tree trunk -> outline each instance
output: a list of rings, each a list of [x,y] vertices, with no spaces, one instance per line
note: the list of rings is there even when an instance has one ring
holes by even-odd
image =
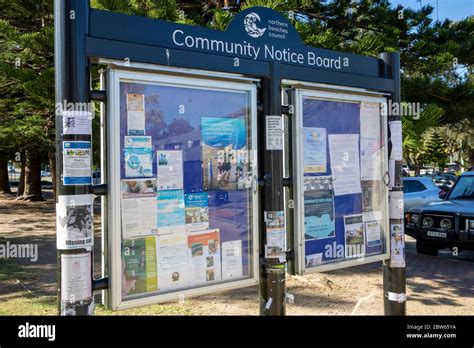
[[[17,194],[18,197],[22,197],[24,193],[25,181],[25,157],[23,152],[21,155],[21,170],[18,187]]]
[[[8,162],[6,158],[6,157],[0,155],[0,193],[7,194],[11,194],[11,190],[9,182]]]
[[[25,162],[25,184],[24,193],[22,198],[25,200],[40,201],[44,200],[42,195],[41,184],[41,158],[40,154],[36,151],[30,149],[26,151]]]
[[[56,175],[56,155],[54,151],[48,151],[48,157],[51,175],[53,191],[53,196],[56,197],[56,179],[55,181]]]

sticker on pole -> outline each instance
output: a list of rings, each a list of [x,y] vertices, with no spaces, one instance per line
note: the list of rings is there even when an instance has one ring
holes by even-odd
[[[404,228],[404,224],[391,224],[390,228],[391,234],[391,248],[390,267],[395,268],[405,268],[405,249]]]
[[[283,119],[281,115],[274,116],[266,116],[266,150],[283,150]]]
[[[65,111],[62,113],[63,119],[63,135],[92,135],[92,113],[88,111]]]
[[[93,195],[87,194],[85,195],[58,196],[58,203],[56,204],[57,228],[57,249],[71,249],[90,248],[93,244]]]
[[[92,183],[91,176],[91,142],[87,141],[63,141],[63,185],[89,185]]]
[[[85,253],[81,254],[65,254],[61,255],[61,300],[70,302],[71,303],[90,299],[92,295],[91,258],[91,253]]]
[[[266,235],[265,258],[278,258],[282,262],[286,262],[286,239],[285,220],[285,216],[284,211],[265,211]]]

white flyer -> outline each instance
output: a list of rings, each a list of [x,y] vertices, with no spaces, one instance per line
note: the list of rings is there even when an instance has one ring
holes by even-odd
[[[156,192],[156,181],[153,179],[136,179],[134,180],[122,180],[121,185],[122,198],[121,202],[122,232],[123,238],[129,238],[157,234],[157,215]]]
[[[92,182],[91,159],[91,142],[87,141],[63,141],[63,185],[90,185]]]
[[[392,219],[404,219],[404,210],[403,195],[403,191],[391,191],[389,194],[389,218]]]
[[[158,287],[160,291],[165,291],[173,289],[188,287],[192,273],[190,269],[187,236],[186,232],[182,232],[180,233],[162,235],[158,236],[157,241],[158,283]]]
[[[57,228],[57,249],[71,249],[90,248],[93,244],[93,194],[84,195],[58,196],[58,203],[56,204]]]
[[[269,115],[265,117],[266,123],[266,150],[283,150],[283,117],[280,115]]]
[[[92,113],[88,111],[63,111],[62,115],[63,127],[63,135],[69,135],[71,134],[76,135],[92,135]]]
[[[158,190],[183,189],[183,156],[181,150],[157,150],[157,182]]]
[[[91,258],[91,253],[85,253],[83,254],[65,254],[61,255],[61,268],[63,271],[61,274],[61,301],[75,302],[92,298]]]
[[[240,278],[243,276],[242,257],[242,240],[236,240],[232,241],[222,242],[222,279],[225,280]]]
[[[400,162],[403,158],[402,147],[402,126],[401,121],[391,121],[390,123],[389,121],[390,131],[390,137],[392,145],[391,153],[390,155],[390,159],[395,160],[400,160]]]
[[[335,196],[350,194],[361,193],[359,157],[359,135],[355,134],[328,134],[331,168],[333,179],[333,187]]]
[[[381,244],[381,224],[380,220],[375,220],[371,221],[365,221],[364,223],[364,227],[367,247],[371,247],[376,246]]]
[[[127,94],[127,134],[132,135],[145,135],[145,105],[144,94]]]

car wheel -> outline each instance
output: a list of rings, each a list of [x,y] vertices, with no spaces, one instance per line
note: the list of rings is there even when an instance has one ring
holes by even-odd
[[[436,256],[437,256],[438,252],[438,248],[431,246],[425,244],[420,241],[417,241],[416,244],[416,249],[417,253],[425,255]]]

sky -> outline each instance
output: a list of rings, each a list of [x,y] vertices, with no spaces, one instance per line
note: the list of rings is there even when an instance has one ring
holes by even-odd
[[[443,21],[447,18],[451,20],[458,20],[463,19],[471,15],[474,15],[474,0],[421,0],[421,3],[423,6],[430,5],[434,8],[432,16],[435,21],[437,18],[437,12],[439,17],[439,20]],[[391,2],[394,6],[399,4],[405,7],[410,7],[416,9],[420,9],[420,0],[392,0]]]

